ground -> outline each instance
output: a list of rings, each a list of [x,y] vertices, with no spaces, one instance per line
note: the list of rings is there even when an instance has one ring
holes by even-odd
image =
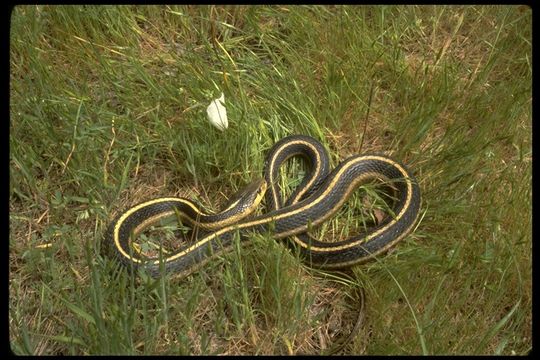
[[[11,351],[24,354],[324,354],[351,332],[360,312],[357,288],[364,288],[365,298],[361,327],[340,353],[352,354],[526,354],[532,350],[532,183],[532,10],[525,6],[17,6],[12,11],[10,29],[10,156],[9,322]],[[137,202],[159,196],[185,196],[214,211],[262,172],[265,154],[277,140],[294,133],[312,135],[329,149],[334,166],[352,153],[383,152],[410,166],[423,192],[420,218],[414,232],[389,253],[344,274],[310,270],[282,243],[262,234],[211,261],[198,272],[182,280],[166,277],[154,280],[140,274],[131,275],[100,250],[105,229],[116,214]],[[354,196],[337,218],[319,232],[330,240],[356,230],[361,216],[378,216],[362,195],[369,194],[369,185]],[[206,120],[206,106],[223,92],[229,120],[229,128],[220,132]],[[302,164],[293,160],[282,180],[283,187],[292,188],[301,175]]]

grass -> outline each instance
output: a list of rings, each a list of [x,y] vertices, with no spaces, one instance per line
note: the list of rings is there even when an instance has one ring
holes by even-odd
[[[18,354],[323,354],[352,329],[358,306],[353,297],[355,287],[363,286],[366,296],[364,326],[343,351],[348,354],[526,354],[532,350],[532,226],[531,172],[532,80],[531,8],[518,6],[16,6],[11,15],[10,50],[10,273],[9,322],[11,350]],[[230,253],[220,255],[195,274],[179,281],[166,277],[155,280],[142,274],[132,277],[109,258],[100,255],[101,236],[114,215],[129,205],[157,196],[183,195],[215,209],[262,172],[265,152],[280,138],[293,133],[311,134],[329,149],[334,165],[351,153],[385,152],[409,165],[419,181],[423,194],[421,218],[415,232],[383,258],[354,268],[349,275],[309,271],[281,242],[255,235],[250,246],[238,243]],[[223,133],[209,125],[204,108],[223,91],[225,95],[230,127]],[[362,204],[358,197],[322,232],[342,235]],[[292,174],[284,182],[289,185],[298,180]]]

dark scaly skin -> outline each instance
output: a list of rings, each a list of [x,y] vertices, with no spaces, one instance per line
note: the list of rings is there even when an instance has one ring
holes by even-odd
[[[308,173],[291,197],[282,205],[281,194],[271,194],[278,191],[270,184],[266,199],[269,212],[259,216],[239,221],[235,226],[231,226],[197,239],[196,248],[191,245],[187,245],[175,251],[169,258],[186,250],[191,249],[175,259],[163,263],[164,270],[182,275],[188,274],[212,257],[215,253],[225,251],[232,245],[235,234],[239,234],[241,241],[247,240],[252,232],[273,234],[276,239],[298,236],[308,247],[299,246],[293,241],[289,240],[291,246],[298,247],[300,255],[309,266],[325,268],[340,268],[363,262],[384,251],[411,232],[419,212],[420,200],[420,191],[417,183],[405,166],[383,155],[352,156],[341,163],[328,174],[328,158],[325,150],[316,140],[303,136],[290,136],[276,143],[267,157],[265,169],[265,178],[267,182],[275,181],[282,163],[292,156],[301,156],[311,162],[311,170],[318,164],[320,172],[316,174]],[[318,226],[335,215],[343,204],[361,184],[374,178],[390,181],[396,186],[398,198],[393,207],[394,214],[403,212],[398,220],[389,219],[367,233],[336,243],[321,242],[305,235],[307,231]],[[163,202],[158,206],[146,207],[135,212],[126,219],[120,228],[120,243],[124,249],[129,249],[129,234],[139,223],[153,214],[165,211],[177,205],[173,202]],[[162,273],[159,264],[151,263],[144,265],[153,277]],[[105,241],[115,249],[111,231],[121,214],[113,223],[106,234]],[[136,267],[140,266],[117,252],[118,257],[123,264]],[[276,150],[290,142],[294,145],[276,156]],[[360,241],[381,229],[386,229],[382,233],[366,241]],[[408,207],[404,209],[407,199],[407,188],[410,186]],[[319,156],[319,162],[314,161],[314,156]],[[273,161],[273,169],[269,169],[269,164]],[[408,179],[409,185],[403,179],[404,175]],[[305,147],[293,142],[305,143]],[[316,247],[322,249],[316,251],[310,247]],[[402,167],[404,174],[396,166]],[[129,254],[135,259],[137,254]]]

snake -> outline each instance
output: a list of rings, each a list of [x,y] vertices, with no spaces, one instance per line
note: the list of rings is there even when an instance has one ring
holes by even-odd
[[[191,274],[217,255],[230,250],[238,237],[243,244],[255,234],[267,234],[276,240],[285,239],[286,244],[297,252],[302,261],[310,267],[330,270],[348,268],[375,258],[388,251],[413,231],[419,217],[421,197],[418,182],[406,166],[386,155],[377,153],[349,156],[332,169],[329,156],[324,146],[312,137],[304,135],[290,135],[276,142],[266,154],[262,178],[257,179],[233,196],[223,210],[217,213],[208,213],[193,201],[179,197],[161,197],[145,201],[128,208],[117,215],[106,230],[104,238],[105,249],[119,260],[121,264],[133,270],[143,268],[154,278],[166,273],[182,277]],[[390,213],[381,221],[365,231],[340,241],[323,241],[311,235],[312,231],[336,216],[341,209],[359,187],[369,181],[377,181],[390,185],[395,194]],[[152,257],[146,256],[134,246],[134,241],[143,231],[166,218],[175,216],[180,222],[189,224],[195,232],[194,239],[175,250]],[[286,200],[279,186],[280,169],[291,157],[301,157],[308,166],[302,180]],[[256,210],[264,200],[267,211],[256,215]]]

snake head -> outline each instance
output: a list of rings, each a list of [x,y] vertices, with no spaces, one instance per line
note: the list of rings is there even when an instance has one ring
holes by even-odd
[[[249,184],[243,189],[234,195],[224,208],[223,212],[232,210],[236,213],[251,213],[260,203],[264,197],[267,188],[267,184],[263,177],[255,180]]]
[[[255,209],[260,203],[264,197],[267,188],[267,184],[264,178],[260,178],[253,181],[249,184],[241,191],[239,193],[239,201],[244,204],[245,209]]]

